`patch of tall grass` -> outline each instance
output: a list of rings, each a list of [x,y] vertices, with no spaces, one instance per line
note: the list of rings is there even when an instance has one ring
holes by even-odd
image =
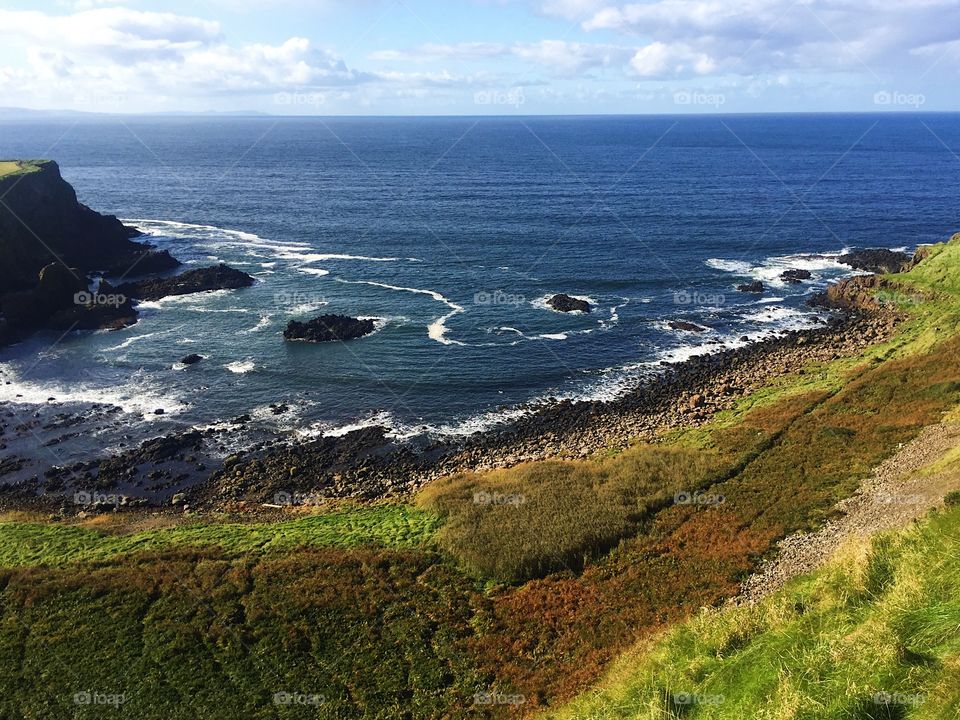
[[[684,501],[697,502],[694,494],[711,482],[722,465],[716,452],[687,448],[643,446],[630,449],[618,455],[592,462],[539,462],[499,471],[465,474],[433,483],[420,492],[419,505],[440,515],[444,523],[437,536],[440,545],[459,560],[469,572],[494,580],[512,582],[538,577],[560,570],[579,571],[589,559],[613,547],[623,538],[637,532],[656,510],[672,503],[679,493]]]

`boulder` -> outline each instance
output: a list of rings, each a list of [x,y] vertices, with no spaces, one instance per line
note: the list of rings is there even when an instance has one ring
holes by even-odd
[[[590,303],[584,300],[560,293],[553,296],[547,300],[547,305],[553,309],[560,312],[578,312],[589,313],[592,309]]]
[[[760,281],[751,281],[753,282],[738,285],[737,290],[741,292],[752,293],[760,293],[764,292],[764,284]]]
[[[310,342],[344,341],[361,337],[373,332],[376,324],[370,319],[359,319],[343,315],[327,314],[318,317],[306,322],[290,321],[283,334],[284,338],[288,340],[300,340]]]
[[[789,269],[780,274],[780,279],[792,284],[798,284],[813,277],[810,271],[801,269]]]
[[[201,355],[192,353],[181,358],[180,363],[187,365],[192,365],[198,363],[203,359]]]

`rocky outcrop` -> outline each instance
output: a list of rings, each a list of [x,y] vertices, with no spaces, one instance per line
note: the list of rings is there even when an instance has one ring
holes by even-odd
[[[811,272],[803,269],[790,269],[781,273],[780,279],[791,284],[798,284],[806,280],[810,280],[812,276]]]
[[[150,246],[132,241],[140,232],[124,225],[114,216],[100,214],[78,202],[74,189],[62,178],[57,163],[48,160],[22,164],[23,171],[0,177],[0,255],[0,285],[6,293],[35,288],[40,269],[56,261],[85,273],[112,266],[121,257],[134,259],[150,250]]]
[[[315,342],[343,341],[362,337],[374,331],[375,327],[374,321],[370,319],[360,319],[342,315],[327,314],[306,322],[290,321],[283,334],[285,339]]]
[[[881,248],[879,249],[857,249],[849,253],[844,254],[838,257],[838,262],[848,265],[855,269],[872,273],[891,274],[903,272],[911,266],[914,257],[906,253]]]
[[[221,264],[216,266],[191,270],[172,277],[152,278],[123,284],[117,289],[122,293],[138,300],[157,300],[164,297],[214,290],[243,288],[253,285],[255,281],[253,277],[242,271]]]
[[[578,312],[589,313],[592,309],[590,303],[584,300],[560,293],[553,296],[547,300],[547,305],[553,309],[560,312]]]
[[[753,282],[738,285],[737,290],[741,292],[752,293],[760,293],[764,292],[764,284],[760,281],[751,281]]]
[[[201,355],[193,353],[185,356],[181,358],[180,363],[184,365],[191,365],[196,364],[202,361],[203,357]]]
[[[180,264],[167,253],[133,240],[140,232],[123,224],[114,216],[100,214],[78,202],[75,191],[61,176],[58,165],[51,161],[17,161],[18,169],[0,177],[0,289],[0,345],[19,340],[42,328],[58,330],[116,328],[136,322],[136,314],[128,297],[103,282],[91,289],[90,276],[97,274],[124,274],[135,268],[138,273],[167,270]]]

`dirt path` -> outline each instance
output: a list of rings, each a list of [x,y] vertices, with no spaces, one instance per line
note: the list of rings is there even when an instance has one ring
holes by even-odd
[[[904,445],[892,456],[876,468],[872,477],[864,481],[856,495],[836,505],[845,514],[812,533],[800,533],[787,537],[779,543],[777,555],[743,583],[740,594],[731,601],[736,604],[752,604],[783,586],[788,580],[816,569],[832,556],[839,547],[851,539],[868,537],[878,532],[902,527],[941,503],[944,495],[953,490],[960,490],[960,472],[920,474],[918,470],[933,463],[960,443],[960,423],[951,422],[928,426],[912,441]]]

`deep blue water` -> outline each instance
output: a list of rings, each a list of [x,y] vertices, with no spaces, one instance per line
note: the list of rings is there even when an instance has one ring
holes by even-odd
[[[116,402],[128,410],[131,428],[148,414],[150,432],[174,424],[208,424],[249,411],[265,425],[320,432],[376,418],[406,433],[422,426],[474,429],[506,407],[546,396],[611,397],[650,371],[659,361],[809,323],[804,303],[811,292],[848,272],[833,259],[845,246],[906,247],[944,239],[960,227],[960,115],[886,115],[388,119],[156,118],[57,120],[0,123],[0,157],[53,157],[87,205],[137,221],[154,242],[194,265],[222,260],[257,276],[255,288],[148,304],[138,325],[120,332],[72,335],[47,350],[57,337],[44,335],[0,353],[0,371],[15,384],[0,387],[0,399],[37,404],[47,399]],[[377,334],[346,344],[310,345],[283,342],[286,321],[333,311],[383,320]],[[544,308],[542,299],[558,291],[591,298],[598,306],[589,316],[565,315]],[[814,283],[786,287],[775,278],[789,266],[813,270]],[[688,319],[710,328],[703,335],[669,330],[666,320]],[[751,277],[769,282],[762,300],[733,288]],[[206,356],[202,364],[183,370],[175,361],[191,351]],[[265,406],[285,399],[292,411],[275,417]],[[149,415],[158,406],[168,411],[159,419]]]

